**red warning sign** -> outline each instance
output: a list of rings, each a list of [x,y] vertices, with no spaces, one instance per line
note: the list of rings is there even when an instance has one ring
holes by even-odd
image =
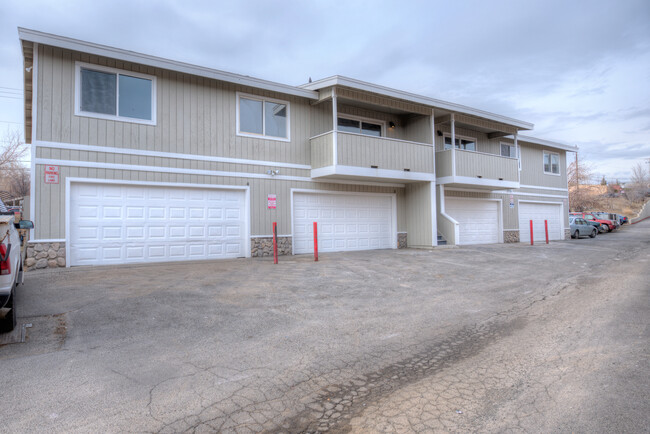
[[[59,184],[59,166],[53,165],[46,165],[45,168],[45,183],[48,184]]]

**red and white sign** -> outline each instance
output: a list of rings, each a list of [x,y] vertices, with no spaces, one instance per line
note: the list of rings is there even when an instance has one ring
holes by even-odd
[[[45,168],[45,183],[48,184],[59,184],[59,166],[53,165],[46,165]]]
[[[268,205],[268,209],[276,209],[276,195],[274,194],[270,194],[269,193],[267,203]]]

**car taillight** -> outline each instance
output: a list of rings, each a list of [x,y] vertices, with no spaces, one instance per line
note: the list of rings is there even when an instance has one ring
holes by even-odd
[[[0,244],[0,260],[0,271],[0,275],[7,275],[11,274],[11,268],[10,259],[7,250],[7,245],[3,243],[4,244]]]

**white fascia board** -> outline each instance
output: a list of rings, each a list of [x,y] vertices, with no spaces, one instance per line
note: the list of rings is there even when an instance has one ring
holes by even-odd
[[[186,63],[107,46],[19,27],[18,31],[20,40],[29,41],[42,44],[116,59],[141,64],[148,66],[189,74],[260,89],[317,100],[318,92],[293,86],[241,75]]]
[[[503,181],[484,178],[478,178],[459,176],[447,176],[438,178],[436,182],[438,185],[455,184],[482,186],[488,187],[512,189],[518,189],[520,186],[519,182],[513,181]]]
[[[435,182],[435,174],[422,172],[408,172],[397,170],[373,168],[368,168],[353,166],[335,165],[337,166],[328,166],[311,170],[311,175],[312,179],[317,180],[321,177],[336,175],[362,177],[382,178],[386,179],[408,181],[426,181]],[[321,180],[327,182],[326,177]]]
[[[479,117],[482,118],[516,127],[522,130],[533,130],[534,124],[474,108],[454,103],[444,101],[387,87],[337,75],[302,85],[300,87],[306,89],[313,90],[317,90],[333,86],[344,86],[374,93],[419,104]]]
[[[571,145],[559,142],[536,138],[530,136],[518,135],[517,138],[518,141],[521,145],[521,142],[534,144],[552,148],[557,149],[573,152],[577,152],[579,148],[575,145]],[[513,139],[513,136],[507,136],[508,138]]]

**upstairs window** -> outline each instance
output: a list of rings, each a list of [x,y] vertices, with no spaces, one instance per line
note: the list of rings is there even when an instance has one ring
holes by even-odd
[[[465,150],[472,151],[476,151],[476,139],[474,138],[455,135],[455,148]],[[452,139],[450,134],[445,134],[444,139],[444,150],[452,149]]]
[[[560,174],[560,161],[559,154],[545,151],[543,153],[543,169],[545,174],[549,174],[558,175]]]
[[[289,141],[289,103],[287,102],[250,95],[238,94],[238,110],[237,115],[238,135],[268,138],[268,139]]]
[[[506,144],[507,143],[502,143],[500,144],[501,156],[505,157],[516,158],[516,149],[514,145]]]
[[[383,124],[377,121],[367,120],[345,117],[338,117],[337,123],[338,127],[338,131],[367,135],[377,137],[383,137]]]
[[[155,77],[132,72],[123,71],[96,65],[77,63],[76,68],[76,87],[75,110],[76,115],[131,122],[151,124],[155,126]]]

